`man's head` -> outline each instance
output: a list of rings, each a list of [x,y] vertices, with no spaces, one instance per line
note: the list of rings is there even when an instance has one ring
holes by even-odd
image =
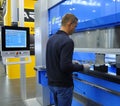
[[[74,32],[75,28],[77,25],[78,20],[77,17],[72,14],[67,14],[63,16],[61,23],[61,30],[65,31],[65,32],[69,34],[67,35],[70,35]]]

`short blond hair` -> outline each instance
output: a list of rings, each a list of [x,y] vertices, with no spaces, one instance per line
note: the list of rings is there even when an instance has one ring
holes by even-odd
[[[75,15],[68,13],[69,14],[65,14],[62,18],[61,25],[64,26],[69,22],[71,22],[71,25],[73,23],[77,23],[78,19]]]

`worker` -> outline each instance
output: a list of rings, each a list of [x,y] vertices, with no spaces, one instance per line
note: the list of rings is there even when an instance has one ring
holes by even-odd
[[[74,48],[74,43],[72,39],[69,36],[70,34],[71,36],[74,31],[76,26],[77,26],[78,20],[76,16],[72,14],[65,14],[62,19],[61,24],[61,28],[53,35],[48,39],[46,50],[46,64],[48,80],[48,85],[50,89],[50,90],[53,94],[53,95],[55,106],[71,106],[72,102],[73,92],[73,87],[74,89],[72,74],[75,70],[77,72],[81,71],[85,71],[89,70],[90,66],[89,64],[81,64],[74,62],[73,64],[72,59]]]

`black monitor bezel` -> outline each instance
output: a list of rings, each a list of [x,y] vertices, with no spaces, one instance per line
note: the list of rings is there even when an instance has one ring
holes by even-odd
[[[5,26],[1,27],[1,35],[2,45],[2,49],[1,47],[2,51],[15,51],[26,50],[30,50],[30,39],[29,28],[27,27],[23,27],[9,26]],[[25,30],[27,32],[26,37],[26,47],[21,47],[23,48],[19,47],[13,48],[15,47],[12,48],[11,46],[10,48],[8,47],[6,47],[6,39],[5,41],[6,37],[6,33],[5,32],[7,29],[12,30]]]

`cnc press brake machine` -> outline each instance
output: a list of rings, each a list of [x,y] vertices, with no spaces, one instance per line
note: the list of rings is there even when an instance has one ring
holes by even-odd
[[[73,73],[74,85],[74,94],[73,99],[72,106],[119,106],[120,94],[120,25],[120,18],[119,20],[120,12],[120,2],[117,0],[105,0],[107,1],[101,0],[84,0],[86,1],[80,0],[62,0],[58,3],[49,7],[48,4],[49,4],[47,0],[43,1],[38,1],[35,6],[35,13],[37,13],[35,16],[35,48],[36,64],[35,68],[37,77],[37,99],[39,103],[43,106],[52,105],[54,103],[51,92],[49,91],[47,83],[47,78],[45,62],[45,51],[47,39],[59,29],[62,16],[66,13],[73,13],[79,18],[77,27],[74,34],[70,37],[72,38],[75,44],[73,59],[78,61],[82,64],[83,63],[87,63],[91,64],[90,70],[86,72],[77,72]]]

